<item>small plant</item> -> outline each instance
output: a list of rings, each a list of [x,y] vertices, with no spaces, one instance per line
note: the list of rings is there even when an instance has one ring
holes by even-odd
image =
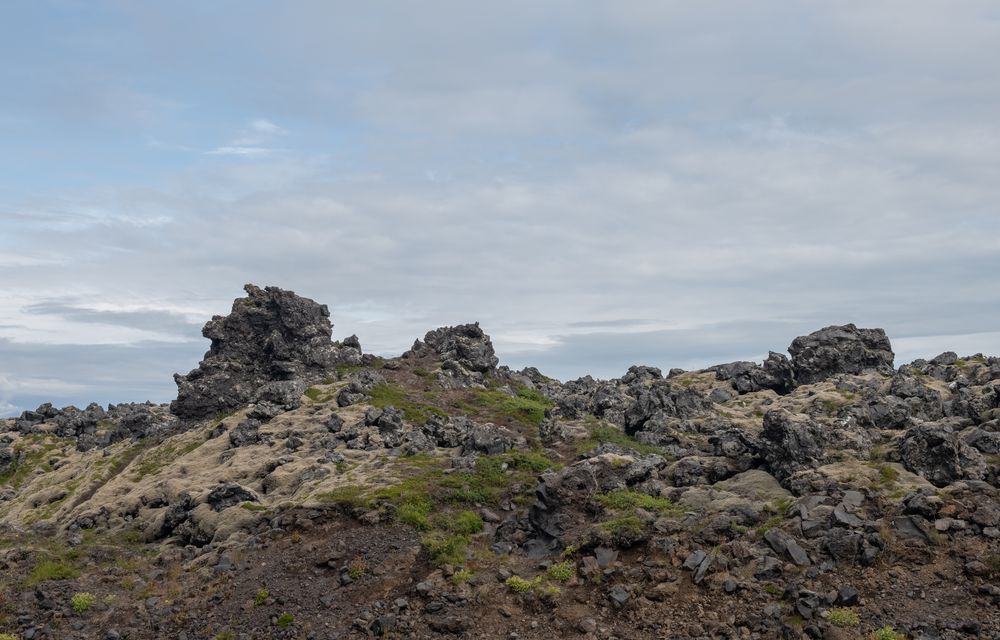
[[[869,636],[869,640],[905,640],[905,636],[894,630],[893,626],[885,626],[872,632]]]
[[[561,554],[561,558],[566,558],[570,557],[577,552],[577,545],[570,545],[565,547]]]
[[[523,593],[531,590],[541,584],[542,580],[540,575],[529,581],[515,575],[508,578],[505,583],[510,589],[516,593]]]
[[[758,535],[762,535],[771,529],[781,524],[783,520],[782,516],[778,515],[770,518],[762,524],[755,528],[755,530]]]
[[[352,580],[356,580],[366,575],[368,571],[368,567],[365,561],[361,558],[355,558],[349,563],[348,570],[348,574]]]
[[[565,582],[571,579],[575,574],[575,568],[572,562],[568,561],[564,561],[553,565],[548,569],[547,574],[550,579],[561,582]]]
[[[777,596],[782,594],[782,590],[773,583],[767,583],[764,587],[765,592],[773,596]]]
[[[268,510],[266,506],[260,504],[247,501],[240,504],[240,507],[248,511],[255,512],[267,511]]]
[[[860,619],[857,613],[850,609],[846,608],[833,608],[828,611],[828,618],[829,622],[836,626],[843,627],[852,627],[856,626],[860,623]]]
[[[289,613],[285,612],[280,615],[277,619],[276,624],[279,628],[284,629],[289,627],[294,621],[294,617]]]
[[[655,511],[665,514],[677,515],[681,510],[668,499],[649,495],[645,493],[629,489],[616,489],[607,493],[596,495],[596,500],[605,507],[609,509],[621,510],[639,508],[649,511]]]
[[[484,524],[482,519],[477,513],[470,511],[462,511],[450,519],[447,528],[454,533],[470,535],[482,531]]]
[[[270,595],[266,589],[261,589],[255,594],[254,601],[254,606],[257,607],[261,606],[265,604]]]
[[[81,614],[87,611],[95,605],[97,600],[95,595],[89,592],[76,592],[71,598],[71,604],[74,611]]]
[[[433,531],[422,538],[422,543],[430,556],[433,563],[438,566],[446,564],[463,564],[466,559],[466,550],[471,538],[466,535],[448,535],[439,531]]]
[[[470,569],[466,568],[463,568],[456,571],[452,576],[452,580],[457,584],[459,584],[467,582],[474,576],[474,572]]]
[[[106,606],[110,606],[113,605],[116,599],[114,595],[112,594],[108,594],[103,598],[103,602]]]

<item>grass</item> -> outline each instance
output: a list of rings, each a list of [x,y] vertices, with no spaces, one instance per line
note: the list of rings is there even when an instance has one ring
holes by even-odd
[[[544,419],[546,410],[553,406],[552,402],[537,390],[522,386],[518,386],[514,390],[513,396],[499,389],[473,389],[471,402],[477,409],[483,409],[496,416],[505,417],[528,428],[530,435],[537,437],[537,430]]]
[[[666,515],[677,515],[684,513],[682,509],[666,498],[652,496],[642,492],[623,488],[595,496],[596,500],[607,509],[618,510],[623,510],[639,508],[649,511],[654,511]]]
[[[382,369],[385,363],[384,358],[376,357],[370,366],[366,367],[363,365],[354,365],[347,363],[338,364],[335,369],[339,377],[343,377],[350,374],[369,368],[374,369]]]
[[[850,609],[846,608],[833,608],[828,611],[828,621],[835,626],[844,627],[853,627],[860,624],[860,619],[857,613]]]
[[[265,589],[261,589],[255,594],[253,602],[255,607],[259,607],[265,604],[270,595],[269,591]]]
[[[457,584],[461,584],[469,581],[475,574],[475,572],[467,568],[463,568],[456,571],[452,576],[452,581]]]
[[[15,488],[19,487],[38,469],[47,472],[53,470],[47,461],[51,456],[53,451],[66,446],[67,441],[44,434],[32,434],[21,439],[24,445],[15,447],[12,451],[14,457],[12,463],[7,470],[0,474],[0,485],[6,485]]]
[[[465,534],[451,534],[438,530],[434,530],[421,539],[422,544],[434,564],[438,566],[446,564],[460,565],[466,561],[466,550],[471,541],[470,536]]]
[[[370,499],[366,497],[366,487],[359,485],[344,485],[327,492],[316,494],[315,498],[321,502],[346,507],[353,508],[365,506],[370,503]]]
[[[249,502],[244,502],[239,505],[242,509],[253,512],[259,512],[266,511],[269,509],[265,506],[257,503]]]
[[[57,559],[45,559],[36,564],[31,573],[25,581],[25,587],[33,587],[43,582],[56,580],[73,579],[79,577],[79,571],[63,558]]]
[[[294,617],[289,613],[285,612],[280,615],[277,619],[276,624],[280,629],[285,629],[289,627],[294,621]]]
[[[660,447],[639,442],[619,429],[596,422],[588,425],[590,437],[577,444],[577,453],[584,453],[604,444],[612,444],[625,449],[630,449],[642,455],[658,454],[663,456],[664,452]]]
[[[19,640],[18,636],[16,636],[12,634],[4,633],[0,633],[0,640]]]
[[[89,592],[76,592],[71,598],[71,606],[75,612],[81,614],[87,611],[96,604],[96,596]]]
[[[890,626],[885,626],[875,630],[868,636],[869,640],[905,640],[905,636],[894,630],[894,628]]]
[[[402,412],[406,420],[414,424],[422,425],[433,416],[447,417],[446,412],[432,405],[411,400],[404,389],[396,385],[386,384],[374,386],[368,393],[370,398],[369,402],[372,406],[380,408],[392,407]]]
[[[762,535],[768,531],[778,526],[782,523],[783,519],[782,515],[773,516],[757,527],[756,526],[755,531],[758,535]]]

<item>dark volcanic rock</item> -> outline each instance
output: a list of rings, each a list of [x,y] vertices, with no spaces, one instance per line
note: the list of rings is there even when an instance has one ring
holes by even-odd
[[[339,362],[361,363],[360,350],[352,346],[339,345],[331,341],[331,325],[328,308],[311,300],[275,287],[260,288],[249,284],[244,287],[249,296],[235,300],[229,316],[216,316],[203,327],[203,335],[213,342],[198,368],[185,375],[175,374],[179,397],[171,404],[172,413],[183,419],[196,420],[210,417],[233,410],[258,398],[259,389],[268,382],[314,377]]]
[[[767,411],[764,417],[762,437],[763,442],[762,453],[773,475],[781,479],[788,477],[804,466],[808,466],[822,456],[822,437],[819,427],[805,416],[798,416],[782,409]]]
[[[966,444],[945,421],[933,423],[924,423],[908,429],[899,444],[898,451],[902,463],[909,470],[922,476],[936,486],[943,487],[957,480],[965,479],[980,480],[984,478],[987,471],[984,459],[979,452]]]
[[[741,361],[716,366],[708,369],[715,371],[717,379],[729,381],[735,391],[742,394],[771,389],[780,394],[787,394],[795,387],[792,365],[786,356],[771,351],[762,366],[752,362]]]
[[[796,382],[801,385],[815,383],[837,374],[861,374],[871,372],[892,375],[894,355],[888,338],[882,329],[860,329],[851,323],[843,326],[830,326],[803,337],[797,337],[788,349]]]
[[[259,502],[257,495],[252,491],[234,482],[227,482],[216,487],[208,494],[206,501],[214,511],[221,511],[227,508],[246,502]]]
[[[417,340],[411,349],[405,356],[433,352],[440,358],[442,365],[441,382],[452,387],[461,387],[483,383],[486,377],[495,375],[498,362],[489,336],[483,332],[478,323],[447,327],[443,327],[427,332],[423,341]]]
[[[625,430],[630,436],[646,428],[648,423],[661,421],[671,418],[691,418],[713,411],[712,402],[699,393],[691,389],[676,387],[665,381],[657,381],[647,388],[641,388],[635,401],[625,413]]]

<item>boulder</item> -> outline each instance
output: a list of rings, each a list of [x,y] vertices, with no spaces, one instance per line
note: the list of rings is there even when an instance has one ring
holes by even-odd
[[[982,455],[963,441],[945,419],[939,422],[923,423],[907,429],[898,446],[898,454],[903,465],[909,470],[922,476],[936,486],[943,487],[958,480],[981,480],[987,476],[987,467]]]
[[[248,296],[234,301],[230,315],[216,316],[205,325],[202,334],[211,340],[211,346],[198,368],[185,375],[175,374],[178,397],[171,405],[171,412],[187,421],[205,419],[234,410],[256,399],[262,386],[273,381],[315,378],[339,362],[361,363],[361,352],[355,347],[331,342],[332,325],[328,308],[312,300],[275,287],[260,288],[248,283],[244,288]]]
[[[713,403],[697,391],[673,385],[666,381],[656,381],[647,388],[641,388],[635,400],[625,413],[625,433],[633,435],[647,427],[648,422],[662,422],[670,418],[693,418],[713,411]]]
[[[783,409],[775,409],[767,412],[763,418],[762,447],[762,455],[773,475],[780,479],[786,479],[804,466],[810,466],[821,458],[823,453],[822,445],[823,441],[820,427],[807,417],[790,413]]]
[[[878,373],[892,376],[894,355],[888,338],[882,329],[860,329],[851,324],[840,326],[831,326],[795,339],[788,350],[791,355],[791,364],[797,384],[813,384],[837,374],[851,374]]]

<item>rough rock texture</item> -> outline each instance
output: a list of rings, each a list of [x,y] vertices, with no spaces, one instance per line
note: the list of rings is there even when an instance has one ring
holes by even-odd
[[[465,387],[478,384],[483,384],[488,377],[495,375],[498,362],[489,336],[484,333],[478,323],[444,327],[427,332],[422,342],[417,339],[409,353],[418,355],[431,351],[440,358],[442,371],[440,376],[442,383],[452,387]]]
[[[249,284],[244,287],[248,297],[236,299],[228,316],[216,316],[204,326],[202,334],[213,342],[198,368],[185,375],[175,374],[179,397],[171,404],[172,412],[184,420],[199,420],[225,413],[258,399],[261,387],[270,382],[317,377],[339,362],[361,363],[361,352],[357,347],[337,344],[331,341],[332,328],[328,308],[309,299],[275,287],[260,288]]]
[[[963,441],[953,430],[952,426],[944,422],[923,423],[906,430],[898,446],[898,452],[901,460],[906,468],[924,477],[936,486],[942,487],[961,479],[982,480],[986,474],[986,466],[981,454]]]
[[[840,326],[830,326],[794,340],[788,350],[791,355],[791,362],[796,382],[800,384],[812,384],[826,379],[836,374],[860,374],[872,372],[888,375],[893,373],[893,354],[889,340],[882,329],[860,329],[851,324]]]

